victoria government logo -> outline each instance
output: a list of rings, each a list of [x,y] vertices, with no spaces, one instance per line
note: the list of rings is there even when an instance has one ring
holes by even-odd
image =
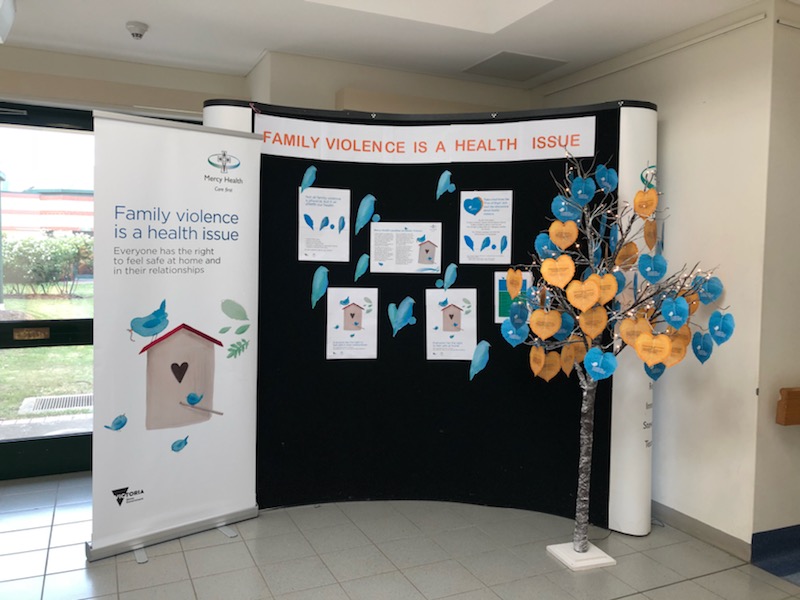
[[[130,491],[128,487],[112,490],[112,492],[118,505],[120,506],[124,503],[130,503],[143,500],[144,491],[141,489]]]
[[[237,168],[241,165],[241,161],[237,158],[226,151],[224,150],[216,154],[213,154],[208,157],[208,163],[214,167],[219,169],[221,173],[226,174],[230,171]]]

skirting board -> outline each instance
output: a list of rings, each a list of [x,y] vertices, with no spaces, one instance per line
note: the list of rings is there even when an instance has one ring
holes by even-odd
[[[751,544],[723,532],[687,515],[652,500],[652,514],[653,518],[718,548],[748,562],[751,560],[752,548]]]
[[[220,516],[168,529],[131,540],[97,549],[92,548],[91,543],[86,542],[86,556],[88,561],[94,561],[171,540],[257,517],[259,513],[259,507],[255,506],[251,508]]]

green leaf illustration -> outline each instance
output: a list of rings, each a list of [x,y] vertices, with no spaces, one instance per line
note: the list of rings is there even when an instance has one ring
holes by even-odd
[[[234,301],[229,299],[227,299],[222,302],[221,306],[223,313],[232,319],[239,320],[249,320],[245,310],[241,305]]]
[[[220,334],[223,334],[229,331],[232,328],[229,326],[228,326],[221,328],[219,331]]]
[[[228,353],[227,358],[236,358],[242,354],[249,346],[249,341],[244,339],[234,343],[228,348]]]
[[[250,324],[245,324],[236,329],[235,332],[238,336],[244,333],[250,328]]]

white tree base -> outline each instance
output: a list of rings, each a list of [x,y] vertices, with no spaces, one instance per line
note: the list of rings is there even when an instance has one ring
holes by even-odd
[[[576,552],[573,548],[573,542],[553,545],[547,546],[547,552],[564,564],[570,569],[574,571],[580,571],[616,565],[617,561],[594,545],[590,543],[587,552],[582,553]]]

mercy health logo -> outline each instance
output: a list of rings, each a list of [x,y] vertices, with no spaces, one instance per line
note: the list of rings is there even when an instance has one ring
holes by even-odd
[[[210,155],[207,160],[209,164],[219,169],[222,174],[226,174],[231,170],[238,168],[241,164],[240,160],[234,156],[229,154],[224,150],[218,153]]]
[[[124,503],[130,503],[143,500],[144,491],[140,489],[131,491],[129,491],[129,487],[113,490],[112,493],[115,497],[117,503],[120,507]]]

